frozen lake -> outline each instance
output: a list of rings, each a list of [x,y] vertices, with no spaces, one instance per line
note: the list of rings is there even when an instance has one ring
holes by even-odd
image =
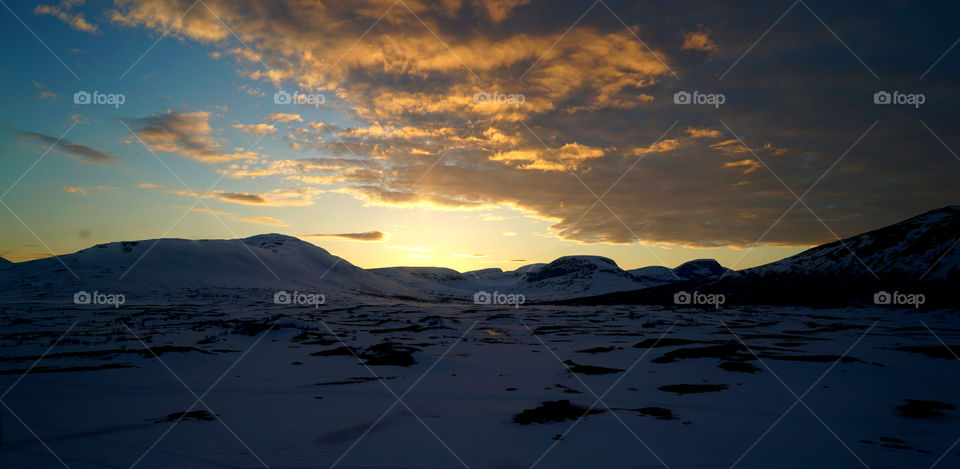
[[[680,308],[523,306],[519,308],[408,304],[354,305],[330,304],[315,308],[279,308],[271,303],[208,299],[185,304],[134,304],[105,309],[37,303],[7,303],[0,320],[0,388],[2,400],[2,467],[141,468],[177,467],[366,468],[543,468],[916,467],[960,467],[960,397],[960,328],[955,311],[919,313],[909,309],[832,310],[776,308],[702,310]]]

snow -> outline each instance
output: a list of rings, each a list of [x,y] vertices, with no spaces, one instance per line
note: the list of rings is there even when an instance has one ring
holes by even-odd
[[[820,275],[831,275],[839,277],[854,278],[871,276],[870,270],[883,279],[907,278],[915,279],[921,276],[931,281],[944,280],[960,269],[960,249],[955,249],[954,245],[960,237],[960,206],[950,206],[923,214],[884,228],[813,248],[794,256],[759,267],[739,271],[740,276],[765,276],[786,274],[815,276]]]
[[[16,385],[3,400],[72,469],[127,467],[143,455],[138,468],[262,467],[292,468],[331,467],[356,468],[435,468],[468,467],[529,467],[542,456],[537,467],[583,468],[663,467],[657,458],[672,468],[727,468],[746,453],[738,467],[861,467],[858,457],[872,468],[930,467],[960,435],[960,412],[952,408],[925,420],[905,417],[896,409],[910,398],[960,405],[960,362],[897,350],[904,346],[942,347],[924,323],[949,344],[960,343],[960,321],[954,313],[892,314],[888,310],[854,309],[754,308],[749,311],[723,310],[708,315],[695,310],[636,307],[538,307],[506,308],[416,304],[326,304],[319,310],[235,301],[185,304],[130,304],[118,309],[24,302],[5,305],[0,343],[0,389]],[[1,411],[3,467],[62,467],[5,408]],[[343,345],[360,348],[388,342],[415,348],[413,366],[363,365],[352,355],[311,356]],[[567,400],[586,409],[596,402],[595,394],[604,396],[597,413],[579,420],[519,425],[512,417],[545,402]],[[739,359],[758,368],[753,374],[720,369],[723,359],[711,357],[659,360],[667,353],[714,344],[738,344],[741,338],[760,358],[738,351]],[[196,400],[190,390],[205,397],[193,410],[209,410],[222,422],[188,418],[175,425],[152,450],[148,450],[173,424],[166,417],[187,411]],[[727,385],[719,392],[679,394],[658,389],[677,384]],[[630,371],[596,375],[568,372],[564,361]],[[633,346],[663,337],[701,342],[648,349]],[[80,321],[25,378],[17,380],[76,320]],[[675,419],[663,420],[631,410],[652,407],[668,410]],[[167,345],[193,348],[162,353],[159,360],[145,350],[138,337],[155,350]],[[796,361],[808,356],[845,354],[852,360]],[[947,452],[939,467],[957,467],[960,450]],[[130,367],[81,371],[63,369],[106,365]],[[883,438],[906,442],[886,448]],[[804,396],[804,405],[796,405],[792,392]]]

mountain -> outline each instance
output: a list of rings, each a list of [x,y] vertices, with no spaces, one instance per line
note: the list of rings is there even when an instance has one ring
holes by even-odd
[[[505,272],[498,268],[485,269],[460,273],[450,269],[430,267],[395,267],[369,270],[409,288],[448,298],[470,299],[478,292],[498,292],[506,294],[521,294],[531,300],[568,298],[641,288],[649,286],[621,268],[611,259],[597,256],[565,256],[546,264],[534,264],[523,266],[515,270]]]
[[[955,248],[960,239],[960,206],[950,206],[928,212],[893,225],[819,246],[790,257],[758,267],[651,288],[575,300],[580,303],[621,304],[673,304],[673,294],[679,291],[719,293],[725,294],[727,304],[784,304],[831,305],[873,302],[873,295],[878,292],[924,293],[928,305],[955,305],[960,296],[952,286],[960,282],[960,249]]]
[[[661,266],[652,266],[635,269],[628,271],[634,278],[650,286],[657,286],[725,274],[731,270],[722,266],[715,259],[699,259],[687,262],[673,269]]]
[[[680,278],[686,280],[692,280],[721,275],[732,271],[722,266],[714,259],[697,259],[685,263],[672,270]]]
[[[8,281],[15,289],[28,290],[39,287],[57,290],[110,289],[121,292],[138,293],[197,289],[211,287],[289,290],[314,288],[316,293],[359,292],[380,296],[405,297],[424,297],[421,293],[355,266],[321,248],[293,237],[276,234],[265,234],[242,239],[226,240],[202,240],[168,239],[116,242],[96,245],[72,254],[20,263],[4,270]]]
[[[14,264],[12,262],[1,257],[0,258],[0,268],[3,268],[9,266]]]

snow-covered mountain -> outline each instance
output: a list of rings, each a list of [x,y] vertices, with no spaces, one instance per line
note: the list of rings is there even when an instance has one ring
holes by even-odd
[[[649,279],[623,270],[612,259],[596,256],[565,256],[546,264],[530,264],[508,272],[495,268],[462,273],[442,267],[396,267],[365,270],[316,246],[293,237],[277,234],[265,234],[242,239],[215,240],[160,239],[104,243],[71,254],[8,265],[0,274],[4,291],[36,296],[55,292],[59,295],[80,290],[125,292],[129,296],[175,296],[212,288],[227,289],[308,290],[327,295],[370,296],[436,301],[472,301],[474,295],[481,292],[525,295],[527,301],[553,300],[639,289],[723,270],[715,261],[693,261],[668,272],[670,278]]]
[[[641,288],[651,285],[618,267],[612,259],[596,256],[565,256],[546,264],[533,264],[524,266],[512,271],[505,272],[498,268],[485,269],[460,273],[451,269],[415,267],[396,267],[371,270],[409,288],[453,298],[471,298],[473,294],[481,291],[520,294],[531,300],[568,298]]]
[[[39,287],[53,290],[106,289],[128,292],[156,292],[210,288],[251,288],[285,290],[301,288],[318,288],[318,293],[357,292],[380,296],[423,298],[423,294],[400,285],[384,277],[364,270],[314,245],[289,236],[274,234],[265,234],[242,239],[218,240],[163,239],[106,243],[66,255],[15,264],[4,271],[6,282],[15,289],[31,291]]]
[[[685,263],[673,269],[661,266],[652,266],[635,269],[628,271],[633,277],[649,286],[656,286],[709,277],[724,274],[730,271],[730,269],[723,267],[715,259],[697,259]]]
[[[929,304],[949,304],[959,298],[955,286],[960,280],[960,206],[950,206],[928,212],[890,226],[819,246],[790,257],[766,265],[639,291],[618,293],[583,301],[606,303],[648,303],[671,304],[676,290],[724,293],[729,304],[811,304],[870,303],[874,293],[882,291],[893,292],[924,293]]]

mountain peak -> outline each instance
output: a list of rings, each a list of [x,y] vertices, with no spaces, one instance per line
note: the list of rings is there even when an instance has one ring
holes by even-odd
[[[684,263],[672,270],[680,277],[689,280],[719,275],[731,270],[722,266],[719,262],[714,259],[696,259]]]

